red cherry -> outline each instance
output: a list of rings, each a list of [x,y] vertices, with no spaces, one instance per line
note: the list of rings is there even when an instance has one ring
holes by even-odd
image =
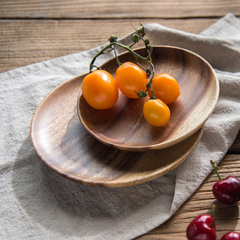
[[[240,240],[240,234],[237,232],[229,232],[224,235],[222,237],[220,240]]]
[[[213,217],[209,215],[205,214],[199,216],[192,220],[192,221],[188,226],[186,231],[188,240],[216,240],[217,236],[216,235],[215,225],[214,218],[215,206],[213,206],[212,209],[213,213]]]
[[[214,184],[212,190],[213,194],[217,200],[225,204],[231,205],[239,201],[240,199],[240,181],[236,177],[230,176],[229,176],[223,180],[221,178],[217,170],[217,167],[213,161],[211,161],[211,163],[220,180]]]

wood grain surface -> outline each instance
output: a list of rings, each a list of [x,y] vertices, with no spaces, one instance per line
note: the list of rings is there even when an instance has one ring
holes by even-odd
[[[137,27],[140,23],[144,24],[156,22],[166,26],[195,33],[199,33],[216,21],[215,19],[180,19],[126,19],[113,19],[115,20],[103,19],[96,20],[88,19],[74,19],[41,19],[37,20],[21,19],[0,19],[0,72],[4,72],[12,69],[66,55],[87,50],[105,43],[112,34],[116,35],[120,38],[133,31],[130,22]]]
[[[144,24],[153,22],[161,24],[165,26],[198,34],[229,12],[233,13],[236,17],[240,18],[240,1],[236,0],[206,0],[196,1],[190,0],[136,1],[84,0],[56,1],[50,0],[0,0],[0,72],[4,72],[22,66],[85,50],[99,45],[107,41],[108,37],[113,34],[122,37],[133,30],[129,23],[137,24],[140,22]],[[148,233],[138,239],[145,240],[168,239],[185,240],[185,230],[190,221],[199,214],[209,212],[209,207],[215,201],[211,192],[212,185],[218,179],[213,172],[203,183],[201,187],[191,197],[176,213],[170,220]],[[230,207],[218,204],[220,210],[216,217],[218,240],[225,232],[235,230],[240,232],[240,221],[238,205]],[[220,172],[223,178],[231,174],[240,177],[240,133],[238,135],[229,151],[220,164]]]
[[[227,1],[223,0],[207,0],[209,1],[201,0],[198,1],[184,0],[179,1],[175,0],[150,0],[152,1],[136,0],[131,1],[125,0],[117,1],[105,0],[101,1],[97,0],[88,1],[90,0],[72,0],[66,1],[62,0],[58,1],[44,0],[27,0],[23,1],[13,0],[1,0],[0,5],[2,11],[1,15],[5,18],[62,18],[60,19],[69,18],[88,18],[92,19],[107,18],[173,18],[200,17],[220,17],[227,12],[231,12],[234,14],[239,14],[240,1],[230,0]]]

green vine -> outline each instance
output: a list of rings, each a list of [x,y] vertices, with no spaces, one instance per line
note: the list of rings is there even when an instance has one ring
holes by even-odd
[[[94,68],[97,69],[101,69],[101,68],[95,65],[95,61],[99,56],[110,52],[113,51],[118,65],[121,66],[122,64],[119,59],[117,54],[116,47],[120,47],[126,50],[131,53],[134,57],[137,65],[145,71],[149,80],[146,87],[146,91],[143,91],[136,93],[140,98],[146,97],[147,96],[147,92],[150,88],[151,92],[151,97],[149,98],[155,98],[153,95],[152,82],[155,72],[154,65],[152,62],[152,57],[151,57],[153,49],[153,48],[150,44],[149,39],[143,37],[146,35],[144,27],[141,23],[140,25],[142,27],[138,30],[133,27],[136,31],[136,32],[132,37],[132,43],[128,46],[121,43],[117,41],[117,36],[113,35],[107,40],[109,40],[109,44],[107,45],[98,52],[93,58],[91,62],[89,67],[89,71],[92,72]],[[144,57],[132,50],[132,48],[135,44],[139,42],[139,41],[143,41],[148,54],[147,53],[147,57]],[[145,62],[150,65],[150,68],[145,69],[139,62],[139,60],[143,60]]]

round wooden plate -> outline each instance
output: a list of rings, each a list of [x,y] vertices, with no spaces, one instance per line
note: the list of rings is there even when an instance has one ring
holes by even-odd
[[[166,72],[175,77],[179,84],[181,93],[180,97],[174,103],[169,105],[171,113],[171,118],[166,126],[159,128],[153,127],[146,122],[143,115],[143,105],[147,98],[141,99],[130,99],[121,94],[116,105],[112,108],[107,110],[96,110],[89,106],[82,95],[80,90],[78,101],[78,115],[81,122],[91,135],[103,143],[123,150],[134,151],[144,151],[152,149],[161,149],[172,146],[186,139],[201,128],[213,111],[217,102],[219,94],[219,84],[215,73],[211,66],[204,59],[192,52],[180,48],[164,46],[157,46],[153,48],[152,60],[155,66],[155,74]],[[115,59],[111,59],[101,67],[114,75],[118,66]],[[121,62],[131,61],[136,62],[131,53],[124,53],[119,58]],[[145,49],[139,49],[135,51],[143,56],[147,54]],[[146,65],[142,61],[141,65]]]

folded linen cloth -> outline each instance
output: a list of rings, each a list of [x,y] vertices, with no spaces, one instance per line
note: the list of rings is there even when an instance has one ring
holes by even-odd
[[[0,118],[1,122],[0,159],[0,239],[72,239],[131,239],[147,232],[163,223],[172,216],[200,185],[212,170],[208,160],[213,159],[216,163],[220,162],[233,142],[240,128],[240,22],[233,14],[228,14],[198,35],[167,28],[158,24],[149,24],[145,26],[146,31],[152,45],[170,45],[185,48],[197,53],[206,59],[214,67],[220,82],[220,96],[215,111],[206,123],[203,135],[200,142],[187,160],[177,168],[164,176],[146,183],[130,187],[111,189],[86,186],[72,181],[60,176],[46,166],[35,153],[31,143],[29,129],[31,118],[37,106],[43,97],[61,83],[75,76],[88,71],[88,66],[91,59],[99,50],[101,46],[87,51],[20,68],[0,74]],[[131,34],[121,39],[125,43],[129,43]],[[107,61],[107,56],[102,58],[102,62]]]

